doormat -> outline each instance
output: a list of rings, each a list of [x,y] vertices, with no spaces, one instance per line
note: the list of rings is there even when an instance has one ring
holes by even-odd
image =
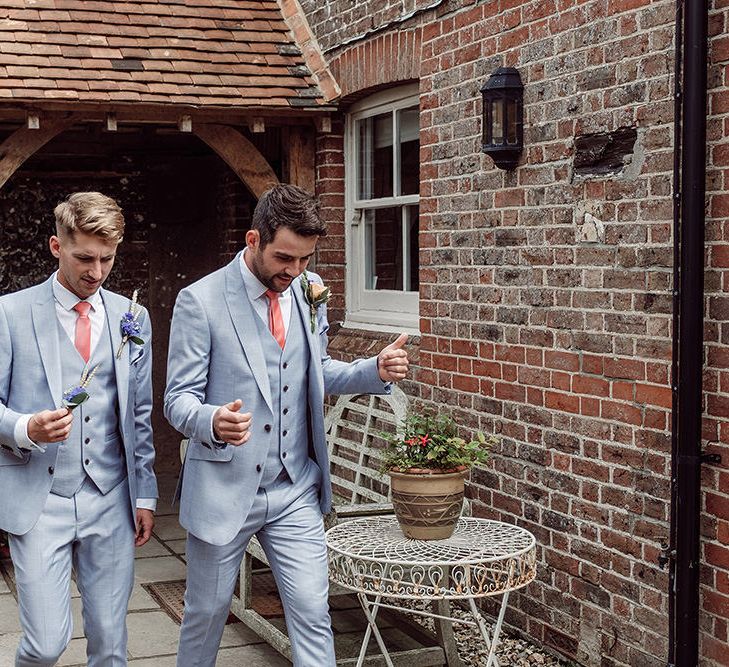
[[[143,588],[150,594],[160,606],[177,624],[181,624],[184,613],[184,595],[186,584],[185,580],[160,582],[143,584]],[[253,595],[252,606],[255,611],[266,618],[283,617],[283,611],[272,574],[268,573],[254,574],[252,583]],[[236,623],[240,620],[231,613],[226,620],[226,624]]]

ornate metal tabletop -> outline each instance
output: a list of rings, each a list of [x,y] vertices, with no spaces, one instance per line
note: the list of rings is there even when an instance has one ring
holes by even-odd
[[[357,519],[337,525],[327,532],[330,576],[334,581],[351,590],[369,595],[403,599],[470,599],[501,594],[523,587],[536,577],[536,543],[532,534],[520,527],[496,521],[473,518],[461,518],[452,537],[446,540],[430,541],[412,540],[404,537],[395,518],[376,516]]]

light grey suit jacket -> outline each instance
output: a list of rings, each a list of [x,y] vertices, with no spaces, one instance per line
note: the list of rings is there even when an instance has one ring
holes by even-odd
[[[61,442],[45,445],[45,451],[19,449],[14,436],[15,425],[21,415],[59,407],[63,392],[69,387],[63,387],[56,312],[51,277],[42,284],[0,297],[0,490],[0,528],[14,534],[22,535],[34,526],[44,506],[53,481],[52,471]],[[157,485],[153,470],[154,450],[150,418],[152,406],[151,367],[151,325],[145,308],[140,315],[142,346],[127,343],[119,360],[116,355],[121,339],[120,320],[129,307],[129,299],[101,288],[100,292],[106,312],[106,326],[111,336],[118,398],[119,427],[125,452],[132,516],[136,516],[136,498],[157,498]]]
[[[255,320],[256,316],[247,294],[239,266],[243,257],[240,252],[231,263],[181,291],[177,298],[171,327],[165,399],[165,415],[173,427],[190,439],[178,492],[181,491],[180,523],[193,534],[209,544],[222,545],[231,541],[243,526],[258,489],[262,471],[256,467],[265,461],[276,434],[264,426],[273,419],[273,407],[266,363]],[[324,425],[324,395],[344,393],[389,393],[390,389],[378,376],[376,357],[345,364],[328,356],[326,305],[319,307],[314,334],[309,326],[310,311],[299,280],[292,283],[293,307],[302,310],[311,360],[308,367],[308,400],[313,455],[321,471],[320,506],[323,514],[331,510],[331,488]],[[242,412],[252,412],[251,436],[247,443],[238,447],[230,445],[218,448],[213,444],[212,416],[219,407],[238,398],[243,400]],[[310,281],[321,283],[319,276],[309,272]]]

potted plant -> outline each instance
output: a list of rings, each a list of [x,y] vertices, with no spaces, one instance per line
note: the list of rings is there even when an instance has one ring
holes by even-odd
[[[463,502],[465,472],[473,465],[482,464],[487,460],[493,439],[488,439],[479,431],[472,441],[459,437],[457,425],[449,414],[411,413],[406,418],[396,434],[384,434],[387,441],[382,469],[391,476],[392,499],[396,516],[405,536],[413,539],[428,540],[444,539],[450,537],[460,516]]]

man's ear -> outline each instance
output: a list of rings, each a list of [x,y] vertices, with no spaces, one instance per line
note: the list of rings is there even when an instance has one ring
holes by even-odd
[[[249,229],[246,233],[245,239],[247,247],[253,250],[257,249],[260,244],[260,234],[258,230]]]
[[[51,254],[56,258],[60,258],[60,240],[56,235],[52,235],[49,240],[49,246]]]

